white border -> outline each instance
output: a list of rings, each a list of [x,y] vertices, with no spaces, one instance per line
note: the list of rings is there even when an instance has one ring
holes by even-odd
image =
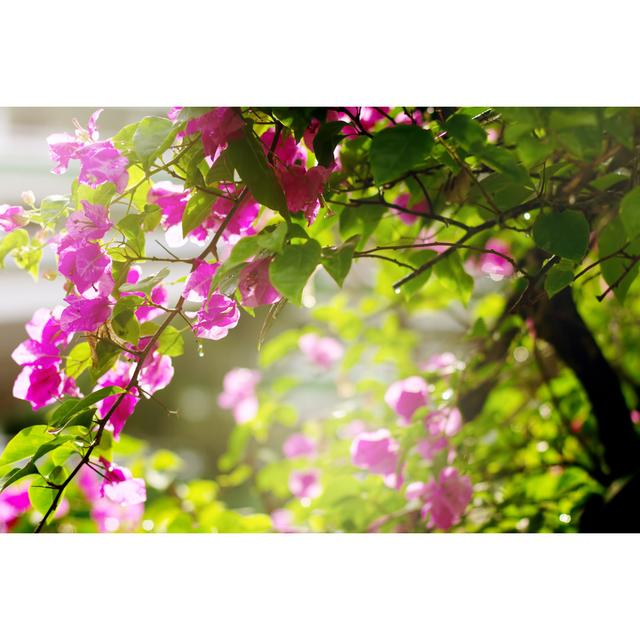
[[[623,640],[637,637],[637,578],[640,568],[636,536],[614,535],[276,535],[72,535],[10,535],[0,538],[0,596],[3,638],[13,629],[30,638],[186,638],[369,639],[448,638],[506,640],[574,637]]]

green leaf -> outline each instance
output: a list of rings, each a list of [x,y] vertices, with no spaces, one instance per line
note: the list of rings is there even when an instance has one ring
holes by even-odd
[[[436,262],[433,268],[433,272],[443,286],[454,294],[466,305],[469,301],[473,291],[474,279],[465,271],[460,257],[458,253],[452,253],[445,258]]]
[[[360,235],[360,239],[357,249],[363,248],[369,238],[376,229],[383,215],[387,209],[383,206],[379,205],[362,205],[358,207],[344,207],[340,213],[339,228],[341,239],[346,240],[356,235]]]
[[[135,314],[136,309],[146,301],[142,297],[135,296],[127,296],[120,299],[115,304],[112,315],[111,322],[112,327],[117,336],[133,344],[137,344],[140,336],[140,327]]]
[[[174,327],[169,325],[165,329],[158,340],[158,350],[161,354],[174,357],[182,355],[184,352],[184,340],[179,330]]]
[[[345,123],[341,121],[324,122],[320,127],[313,141],[313,149],[319,164],[326,167],[330,166],[334,161],[334,152],[335,148],[344,137],[342,133]]]
[[[142,224],[142,230],[145,232],[149,232],[155,230],[161,221],[162,213],[162,209],[156,205],[147,205],[144,206],[143,214],[144,218]]]
[[[44,478],[40,478],[33,481],[30,486],[28,492],[30,501],[33,508],[42,514],[45,514],[51,506],[57,494],[57,490],[52,487],[48,487]],[[67,478],[68,474],[63,466],[55,466],[51,472],[47,476],[48,480],[57,484],[61,484]]]
[[[51,441],[53,437],[49,432],[49,425],[37,425],[22,429],[8,442],[0,456],[0,467],[7,465],[13,465],[34,455],[41,445],[45,444]]]
[[[67,375],[75,379],[86,369],[92,365],[90,345],[86,342],[82,342],[75,345],[69,353],[66,360],[65,369]]]
[[[287,225],[283,223],[271,227],[266,228],[256,236],[255,236],[257,244],[260,248],[273,253],[279,253],[282,251],[287,234]]]
[[[139,122],[132,139],[133,149],[145,168],[148,169],[154,160],[170,147],[176,135],[178,128],[167,118],[155,116],[149,116],[144,118]]]
[[[528,173],[524,167],[518,163],[515,155],[506,149],[487,144],[477,155],[486,165],[498,172],[507,176],[515,182],[522,184],[530,182]]]
[[[112,137],[112,141],[115,147],[129,159],[130,164],[136,163],[140,161],[135,154],[133,143],[133,139],[139,123],[135,122],[125,126],[117,133]]]
[[[139,291],[148,293],[158,284],[162,282],[170,273],[169,268],[164,268],[152,276],[147,277],[135,283],[121,285],[120,290],[122,292],[137,292]]]
[[[23,229],[15,229],[2,238],[0,242],[0,267],[4,267],[4,260],[13,250],[29,245],[29,235],[27,231]]]
[[[287,211],[286,200],[281,186],[277,179],[272,167],[268,163],[262,144],[256,139],[251,129],[247,127],[242,136],[229,141],[227,152],[234,167],[256,201],[275,211]]]
[[[197,190],[188,201],[183,215],[182,224],[182,233],[184,237],[191,231],[197,227],[207,218],[217,197],[216,195]]]
[[[546,275],[544,286],[549,298],[551,298],[565,288],[570,285],[573,280],[575,266],[571,261],[563,260],[560,263],[553,265]]]
[[[533,237],[536,245],[547,252],[579,263],[587,252],[589,236],[589,225],[582,212],[575,210],[567,210],[560,212],[540,212],[533,226]]]
[[[622,200],[620,206],[620,216],[629,240],[633,239],[640,234],[640,186],[637,186],[627,193]]]
[[[621,257],[606,258],[624,247],[627,243],[626,231],[622,222],[619,218],[614,218],[600,233],[598,239],[598,258],[603,261],[600,266],[603,278],[609,286],[616,285],[612,292],[620,302],[624,302],[629,288],[638,275],[640,268],[640,264],[635,264],[629,269],[631,263],[630,259]],[[636,255],[640,253],[640,238],[636,238],[625,250],[631,255]],[[623,276],[626,271],[627,275]]]
[[[445,129],[449,135],[467,151],[473,151],[483,146],[487,140],[487,135],[483,127],[472,118],[465,114],[455,113],[446,120]]]
[[[308,240],[305,244],[287,245],[281,254],[276,256],[269,266],[269,274],[272,285],[285,297],[300,305],[302,291],[308,280],[320,262],[321,254],[320,244],[314,240]]]
[[[130,214],[123,217],[117,224],[118,229],[122,232],[126,239],[126,246],[121,248],[122,253],[126,256],[131,257],[141,257],[145,255],[145,244],[146,240],[142,225],[144,221],[144,216],[137,214]]]
[[[325,269],[341,288],[350,270],[355,249],[360,239],[357,235],[352,237],[337,247],[325,247],[322,251],[322,255],[321,262]]]
[[[381,185],[403,176],[426,160],[433,146],[433,138],[430,132],[416,126],[406,125],[398,125],[381,131],[374,136],[370,151],[370,162],[375,184]]]
[[[73,418],[94,405],[101,400],[109,396],[116,395],[124,392],[123,388],[116,386],[108,386],[93,392],[83,398],[76,400],[67,400],[52,414],[50,422],[51,428],[60,429],[69,423]]]
[[[234,179],[234,168],[227,150],[224,150],[219,156],[210,168],[206,176],[205,181],[207,185],[217,182],[232,182]]]

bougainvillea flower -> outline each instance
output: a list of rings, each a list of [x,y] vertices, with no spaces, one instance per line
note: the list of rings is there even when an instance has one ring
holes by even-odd
[[[431,356],[425,361],[421,368],[424,372],[437,372],[444,375],[448,375],[454,372],[458,366],[459,362],[457,358],[453,353],[447,352],[438,353]]]
[[[288,437],[284,443],[282,448],[284,456],[290,459],[302,457],[311,457],[315,456],[317,451],[315,442],[303,434],[296,433]]]
[[[85,200],[81,201],[82,211],[76,211],[70,215],[66,225],[67,232],[69,236],[79,238],[86,240],[97,240],[102,239],[107,232],[111,229],[112,225],[109,219],[108,211],[104,206],[92,204]]]
[[[171,381],[174,374],[174,370],[171,358],[166,355],[162,355],[158,352],[154,352],[146,361],[140,372],[139,385],[142,390],[151,395],[167,386]]]
[[[460,430],[462,426],[462,416],[460,411],[455,406],[454,408],[437,410],[430,413],[425,417],[424,425],[428,433],[435,436],[440,435],[451,437],[457,434]]]
[[[195,332],[198,337],[214,340],[219,340],[225,337],[230,329],[235,327],[238,323],[240,314],[235,301],[225,295],[218,293],[213,293],[197,313],[197,321],[193,326]]]
[[[64,298],[68,305],[62,312],[60,319],[60,323],[63,331],[67,332],[80,331],[93,332],[106,322],[110,315],[112,304],[107,297],[97,297],[92,299],[88,299],[73,295]]]
[[[103,482],[100,487],[100,496],[108,498],[114,502],[122,506],[135,505],[146,501],[146,488],[144,479],[138,478],[133,478],[131,471],[125,467],[121,467],[101,457],[100,460],[105,469]]]
[[[100,492],[101,483],[98,474],[85,465],[78,474],[78,485],[91,507],[90,514],[97,526],[99,531],[103,533],[109,533],[119,531],[133,531],[139,528],[144,512],[144,502],[123,506],[114,502],[106,497],[101,497]]]
[[[64,275],[75,285],[79,293],[83,293],[92,286],[103,276],[106,269],[110,264],[110,259],[102,250],[98,244],[87,242],[68,249],[60,256],[58,270]]]
[[[164,313],[163,309],[149,305],[142,305],[135,310],[135,315],[139,322],[145,322],[150,321]],[[166,307],[169,295],[167,289],[162,285],[158,285],[152,289],[149,297],[154,305],[164,306]]]
[[[273,304],[281,299],[281,295],[271,284],[269,276],[269,266],[271,262],[271,257],[267,257],[259,260],[255,260],[243,268],[239,275],[238,288],[242,297],[242,304],[247,307],[257,307],[262,305]]]
[[[354,466],[364,469],[376,474],[386,475],[395,473],[398,463],[399,445],[391,436],[390,432],[384,428],[373,432],[365,432],[358,435],[353,441],[351,447],[351,459]]]
[[[298,164],[304,166],[307,158],[307,154],[303,147],[297,144],[294,138],[289,134],[281,134],[278,139],[274,152],[274,156],[282,163],[287,165]],[[265,153],[269,153],[273,144],[275,133],[275,129],[269,129],[264,132],[260,138],[264,146]]]
[[[186,134],[191,135],[200,131],[203,146],[206,155],[213,158],[218,150],[226,145],[228,141],[239,135],[245,125],[243,120],[233,107],[219,107],[211,110],[199,117],[189,121],[186,128]]]
[[[60,398],[63,386],[63,377],[57,365],[53,364],[48,366],[36,367],[25,366],[15,380],[13,388],[13,393],[14,397],[28,401],[34,410],[36,410],[48,405]]]
[[[110,416],[107,425],[113,432],[114,438],[118,439],[120,433],[124,427],[128,418],[132,415],[139,400],[137,393],[137,389],[131,388],[120,401],[121,394],[112,395],[105,398],[97,403],[97,414],[101,419],[107,416],[117,401],[118,405]],[[114,386],[125,388],[129,383],[131,379],[132,365],[122,361],[117,361],[114,367],[100,378],[98,380],[94,390],[96,390],[110,386]]]
[[[470,478],[466,476],[460,476],[458,470],[453,467],[447,467],[441,471],[437,482],[433,480],[426,484],[420,496],[424,503],[421,514],[423,518],[428,519],[430,528],[436,528],[447,530],[459,523],[464,512],[472,497],[472,487]]]
[[[273,529],[280,533],[294,533],[299,530],[293,526],[293,515],[289,510],[283,509],[275,509],[270,515]]]
[[[245,197],[228,222],[222,233],[222,239],[235,242],[241,237],[255,234],[255,230],[252,226],[259,214],[259,205],[253,198]],[[226,198],[218,198],[214,203],[210,214],[199,227],[190,232],[189,238],[204,242],[211,231],[217,231],[226,220],[235,204],[233,200]],[[228,189],[229,195],[233,195],[235,191]]]
[[[110,141],[105,141],[94,143],[83,147],[77,151],[76,155],[82,165],[78,179],[79,183],[88,185],[94,188],[108,182],[112,182],[119,193],[123,192],[128,184],[129,176],[126,168],[129,162]]]
[[[344,348],[340,342],[330,337],[321,337],[314,333],[309,333],[301,336],[298,343],[301,350],[314,364],[326,369],[330,369],[332,365],[343,357],[344,353]]]
[[[147,200],[150,204],[154,204],[160,207],[162,211],[162,224],[166,228],[176,225],[181,224],[185,208],[189,198],[189,191],[185,191],[179,186],[167,181],[161,181],[154,184],[148,193]]]
[[[292,166],[276,167],[276,173],[285,195],[288,209],[292,212],[302,212],[309,224],[313,223],[320,207],[319,199],[323,192],[326,183],[332,173],[332,169],[320,166],[316,166],[308,170],[301,166],[294,165]]]
[[[429,399],[427,384],[423,378],[417,376],[413,376],[406,379],[395,382],[388,388],[385,394],[385,400],[392,410],[398,415],[400,424],[407,425],[411,422],[411,419],[416,410],[426,405]]]
[[[14,484],[0,492],[0,533],[7,533],[13,528],[22,514],[29,510],[31,506],[28,494],[29,481]]]
[[[425,214],[429,213],[428,202],[424,200],[412,205],[409,204],[410,196],[407,192],[397,197],[394,204],[405,209],[410,209],[419,214]],[[421,216],[401,211],[395,210],[400,220],[407,225],[413,225]]]
[[[209,296],[212,280],[220,265],[218,262],[214,263],[210,263],[202,260],[197,260],[195,264],[196,266],[190,274],[188,278],[182,295],[188,300],[195,301],[203,301]]]
[[[5,204],[0,205],[0,231],[9,232],[26,224],[26,220],[24,216],[24,209],[20,206],[13,206]]]
[[[70,160],[77,158],[77,152],[85,145],[82,141],[71,135],[66,133],[56,133],[47,137],[47,142],[51,159],[56,164],[51,172],[58,175],[65,173],[68,168]]]
[[[510,247],[505,243],[499,240],[492,239],[485,244],[485,249],[502,254],[506,257],[492,253],[483,253],[477,260],[477,268],[483,273],[498,281],[514,274],[514,267],[512,263],[508,258],[512,258],[510,251]]]
[[[258,407],[258,401],[255,392],[255,388],[261,378],[261,374],[257,371],[245,368],[234,368],[228,372],[224,377],[223,384],[223,391],[218,397],[218,406],[224,409],[231,410],[233,413],[235,421],[239,424],[252,420],[257,415]]]
[[[59,316],[63,307],[57,307],[53,310],[43,308],[36,310],[31,319],[25,326],[29,339],[21,343],[12,353],[12,357],[16,363],[22,366],[28,365],[33,366],[48,366],[60,361],[59,347],[67,344],[70,337],[68,333],[64,332],[60,325]]]
[[[292,471],[289,477],[289,489],[294,496],[301,499],[311,500],[318,497],[322,492],[322,487],[320,481],[320,472],[315,469],[302,471],[296,470]]]
[[[429,435],[429,436],[421,440],[416,444],[415,449],[420,456],[426,460],[432,461],[437,454],[448,446],[448,441],[446,437]]]

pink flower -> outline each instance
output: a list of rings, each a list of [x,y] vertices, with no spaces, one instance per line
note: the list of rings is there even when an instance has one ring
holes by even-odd
[[[293,517],[291,511],[284,509],[276,509],[271,514],[272,528],[279,533],[294,533],[299,530],[293,526]]]
[[[60,257],[58,269],[64,275],[75,285],[79,293],[83,293],[98,281],[103,275],[106,269],[110,264],[110,259],[101,249],[97,244],[84,242],[64,251]]]
[[[630,413],[631,419],[634,424],[636,424],[640,423],[640,411],[636,410],[632,410]]]
[[[25,366],[15,380],[13,388],[13,394],[16,398],[29,401],[33,409],[37,410],[54,402],[62,396],[63,384],[63,377],[56,363],[48,366],[36,367]]]
[[[240,313],[234,300],[220,293],[213,293],[197,313],[197,321],[193,326],[195,332],[198,337],[214,340],[219,340],[227,336],[229,330],[238,324]]]
[[[312,457],[316,455],[316,446],[314,441],[302,434],[297,433],[288,437],[283,446],[283,452],[286,458],[292,459],[302,457]]]
[[[20,206],[13,206],[5,204],[0,206],[0,231],[9,232],[26,224],[26,220],[24,217],[24,209]]]
[[[209,296],[212,280],[220,265],[218,262],[214,263],[209,263],[202,260],[197,260],[195,267],[188,277],[183,294],[186,299],[194,301],[203,301]]]
[[[118,439],[120,433],[124,427],[128,418],[132,415],[139,400],[136,388],[131,388],[120,401],[121,394],[117,394],[109,396],[97,403],[97,414],[101,419],[106,417],[117,401],[118,405],[109,418],[107,425],[113,430],[114,438]],[[111,386],[116,386],[124,388],[129,384],[131,377],[131,372],[132,366],[125,362],[119,360],[111,370],[98,379],[95,390]]]
[[[301,350],[313,363],[325,369],[330,369],[332,365],[343,357],[344,349],[342,345],[336,340],[330,337],[321,337],[313,333],[309,333],[301,336],[298,343]]]
[[[397,197],[394,204],[405,209],[410,209],[419,213],[428,214],[429,210],[428,204],[426,200],[422,200],[416,204],[412,205],[409,204],[410,196],[407,192]],[[420,219],[420,216],[402,211],[393,210],[397,213],[399,219],[406,225],[413,225],[416,221]]]
[[[459,523],[464,512],[472,497],[472,487],[470,478],[466,476],[460,476],[458,470],[452,467],[447,467],[441,471],[438,481],[432,480],[423,487],[419,497],[423,502],[422,517],[429,520],[429,527],[447,530]]]
[[[59,317],[62,307],[57,307],[54,311],[43,308],[36,310],[31,319],[26,325],[27,332],[30,338],[19,345],[12,353],[12,357],[16,363],[22,366],[26,365],[33,366],[46,366],[54,364],[60,361],[59,347],[66,346],[70,338],[69,334],[63,331],[60,325]]]
[[[105,469],[105,476],[100,488],[100,496],[109,498],[112,501],[122,506],[135,505],[146,501],[146,488],[144,480],[140,478],[133,478],[131,471],[125,467],[121,467],[101,457],[100,460]]]
[[[108,182],[114,183],[119,193],[123,192],[128,184],[129,176],[126,168],[129,162],[110,141],[105,141],[94,143],[83,147],[75,153],[81,164],[80,174],[78,180],[81,184],[85,184],[94,188]]]
[[[164,313],[164,310],[151,305],[143,305],[136,309],[135,314],[136,318],[141,322],[145,322],[150,321]],[[166,306],[168,299],[168,290],[162,285],[158,285],[152,289],[150,295],[151,302],[155,305]]]
[[[151,395],[160,390],[168,386],[172,379],[174,374],[174,370],[171,358],[156,351],[152,356],[148,357],[141,371],[139,379],[139,385],[142,390]]]
[[[47,136],[47,140],[50,156],[55,165],[51,173],[58,174],[64,174],[68,168],[70,160],[77,158],[77,152],[85,145],[82,141],[71,135],[66,133],[58,133]]]
[[[292,166],[276,167],[276,173],[285,195],[288,209],[292,212],[302,212],[306,218],[309,224],[313,223],[320,207],[319,199],[332,172],[331,168],[316,166],[308,170],[301,166],[294,165]]]
[[[0,492],[0,533],[7,533],[13,528],[22,514],[29,510],[31,506],[28,492],[29,482],[23,481],[15,484]]]
[[[223,384],[223,391],[218,397],[218,406],[224,409],[232,410],[235,421],[239,424],[252,420],[257,415],[258,407],[258,402],[255,392],[255,388],[261,378],[261,374],[257,371],[244,368],[234,368],[227,373],[224,377]]]
[[[374,432],[367,432],[359,434],[353,441],[351,447],[351,458],[353,465],[375,474],[387,475],[395,473],[398,465],[399,445],[391,436],[390,432],[385,429],[380,429]]]
[[[189,121],[186,128],[186,134],[191,135],[200,131],[203,146],[206,155],[213,158],[216,154],[219,148],[226,146],[227,142],[240,134],[245,125],[243,120],[234,108],[228,107],[215,108],[201,116]]]
[[[184,211],[189,198],[189,191],[183,191],[181,187],[168,181],[159,181],[148,192],[147,199],[150,204],[154,204],[160,207],[162,211],[162,222],[164,227],[167,228],[181,223]]]
[[[296,143],[295,139],[289,134],[285,135],[281,134],[276,145],[274,152],[274,156],[282,163],[286,165],[298,164],[303,165],[306,163],[307,155],[306,151]],[[265,153],[268,154],[272,146],[275,134],[275,129],[269,129],[264,132],[260,138],[265,149]]]
[[[423,120],[422,113],[417,109],[408,115],[403,111],[396,115],[395,119],[396,123],[400,124],[404,124],[422,126]]]
[[[65,301],[69,305],[62,311],[60,322],[62,330],[66,332],[79,331],[93,332],[106,322],[110,315],[111,311],[111,303],[107,297],[98,297],[91,299],[82,298],[74,295],[65,297]]]
[[[112,226],[107,209],[100,205],[94,205],[85,200],[81,201],[82,210],[72,213],[67,222],[66,226],[69,237],[78,238],[85,240],[100,240],[109,231]]]
[[[460,430],[462,426],[462,416],[459,409],[455,408],[437,410],[432,412],[427,415],[424,422],[426,431],[432,435],[443,435],[449,437],[456,435]]]
[[[392,410],[398,415],[400,424],[405,425],[410,424],[412,417],[416,410],[424,406],[428,403],[429,399],[427,384],[422,377],[413,376],[406,379],[395,382],[388,388],[385,394],[385,400]]]
[[[56,174],[61,174],[67,171],[70,160],[75,159],[80,160],[81,166],[80,174],[78,179],[80,183],[95,187],[107,182],[113,182],[120,193],[125,190],[128,180],[128,175],[126,168],[128,161],[114,146],[111,141],[98,142],[99,134],[95,125],[102,109],[93,113],[88,122],[87,130],[77,129],[74,137],[66,133],[50,135],[47,140],[51,157],[56,165],[52,171]]]
[[[454,372],[458,365],[458,361],[455,355],[449,352],[445,352],[441,353],[435,354],[428,358],[422,366],[421,369],[426,372],[438,372],[444,375],[448,375]]]
[[[235,212],[222,233],[222,238],[229,241],[236,241],[241,237],[256,234],[252,226],[259,212],[259,204],[252,198],[246,197]],[[233,200],[226,198],[218,198],[213,204],[211,213],[199,227],[190,232],[189,237],[199,241],[204,241],[210,231],[217,231],[225,221],[234,205]],[[234,195],[235,189],[227,188],[228,195]]]
[[[243,268],[239,275],[239,280],[238,287],[242,297],[242,304],[247,307],[257,307],[262,305],[273,304],[281,299],[281,295],[271,284],[269,276],[269,266],[271,262],[271,257],[267,257],[259,260],[255,260]]]
[[[322,487],[320,483],[320,472],[315,469],[304,471],[300,471],[296,470],[292,471],[289,477],[289,489],[294,496],[301,499],[312,500],[318,497],[322,492]]]
[[[444,449],[448,446],[448,441],[446,437],[430,435],[416,443],[415,449],[420,456],[426,460],[432,461],[438,452]]]
[[[514,268],[512,263],[505,257],[491,253],[483,253],[477,260],[477,266],[481,272],[488,275],[494,280],[499,281],[514,274]],[[485,249],[497,252],[511,258],[510,248],[507,244],[499,240],[492,239],[486,243]]]
[[[100,532],[107,533],[118,531],[133,531],[139,527],[144,513],[144,503],[130,504],[123,506],[106,497],[101,497],[99,476],[92,470],[85,465],[78,474],[78,484],[85,497],[91,506],[90,515],[97,525]]]

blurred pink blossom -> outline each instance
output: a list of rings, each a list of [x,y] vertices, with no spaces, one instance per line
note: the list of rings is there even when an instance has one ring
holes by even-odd
[[[410,424],[412,417],[416,410],[427,405],[429,398],[427,384],[423,378],[417,376],[413,376],[408,378],[395,382],[388,388],[385,394],[385,401],[394,412],[398,415],[400,424],[405,425]]]

